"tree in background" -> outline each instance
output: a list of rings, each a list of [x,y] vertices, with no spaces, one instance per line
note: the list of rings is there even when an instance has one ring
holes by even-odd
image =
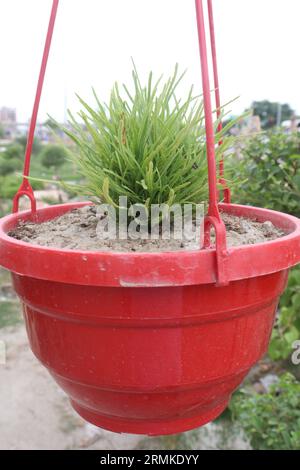
[[[0,123],[0,139],[4,139],[5,137],[5,132],[3,127]]]
[[[12,143],[7,147],[5,151],[0,154],[0,176],[5,176],[18,171],[21,171],[23,164],[22,160],[24,152],[22,146],[16,143]]]
[[[282,104],[275,102],[271,102],[267,100],[261,101],[254,101],[251,106],[254,115],[259,116],[261,120],[261,124],[263,129],[270,129],[278,124],[278,115],[280,123],[284,121],[292,119],[294,115],[294,110],[287,104]]]
[[[18,143],[13,143],[9,145],[8,145],[5,150],[2,154],[2,157],[6,160],[10,160],[14,159],[23,160],[24,154],[24,150],[22,146]]]
[[[238,160],[234,156],[228,163],[232,166],[231,170],[237,181],[243,182],[236,187],[233,187],[233,192],[236,192],[235,197],[236,201],[242,204],[248,204],[288,213],[300,217],[300,134],[296,132],[292,134],[287,134],[282,131],[270,131],[267,133],[261,133],[250,137],[244,142],[244,146],[241,151],[242,158]]]
[[[32,150],[32,154],[37,154],[41,151],[42,147],[42,143],[41,142],[38,138],[34,138],[34,140]],[[18,144],[23,147],[23,155],[24,155],[27,143],[27,136],[20,136],[14,141]]]
[[[59,145],[49,145],[45,147],[41,153],[41,161],[43,165],[47,168],[57,168],[64,164],[68,156],[68,154],[67,150],[63,147]]]

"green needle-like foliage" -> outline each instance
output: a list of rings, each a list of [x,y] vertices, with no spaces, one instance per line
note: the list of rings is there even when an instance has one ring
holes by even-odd
[[[109,104],[102,104],[93,90],[97,105],[95,109],[78,96],[82,109],[77,120],[69,111],[69,124],[64,127],[59,126],[74,142],[78,151],[73,157],[85,182],[82,186],[77,187],[81,194],[118,207],[120,196],[127,196],[129,204],[144,204],[148,207],[152,204],[181,204],[206,202],[208,198],[208,186],[203,101],[193,95],[192,87],[185,100],[177,99],[176,92],[184,74],[180,75],[176,64],[174,73],[163,85],[161,78],[155,83],[151,72],[145,86],[142,85],[135,67],[132,73],[133,87],[132,92],[124,84],[121,90],[117,83],[112,89]],[[218,155],[226,149],[226,140],[222,147],[217,149]],[[216,137],[217,142],[221,137],[218,133]]]

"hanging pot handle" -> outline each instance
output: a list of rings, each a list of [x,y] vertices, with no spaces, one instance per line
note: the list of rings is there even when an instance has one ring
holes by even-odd
[[[35,131],[38,113],[43,86],[51,44],[55,23],[59,0],[53,0],[52,8],[49,23],[44,49],[40,72],[37,87],[36,93],[29,130],[26,147],[23,174],[23,180],[19,189],[13,199],[13,214],[19,211],[19,201],[22,196],[26,196],[30,199],[31,205],[31,211],[33,215],[36,213],[36,200],[30,183],[28,179],[30,168],[30,164]]]
[[[209,204],[208,213],[205,219],[204,230],[205,228],[204,247],[210,247],[210,233],[213,226],[216,234],[216,254],[217,268],[216,277],[218,285],[224,285],[228,283],[228,272],[227,267],[228,255],[226,243],[226,231],[224,223],[220,216],[218,205],[217,176],[215,152],[215,138],[210,91],[210,85],[208,65],[206,37],[204,18],[203,5],[202,0],[195,0],[199,43],[201,66],[203,94],[203,99],[205,119],[207,155],[209,195]]]
[[[214,20],[212,0],[207,0],[209,23],[210,35],[212,58],[213,69],[214,83],[215,95],[216,109],[217,119],[219,119],[219,123],[217,129],[218,133],[222,131],[223,127],[221,117],[221,109],[220,92],[217,59],[216,44],[215,35]],[[222,154],[220,159],[219,166],[219,177],[218,182],[222,189],[225,203],[230,203],[231,199],[231,194],[226,182],[224,178],[224,154]],[[219,142],[220,147],[223,143],[223,139],[221,138]]]

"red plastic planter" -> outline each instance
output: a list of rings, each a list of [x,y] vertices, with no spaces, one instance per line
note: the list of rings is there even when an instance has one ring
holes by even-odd
[[[7,232],[16,226],[18,221],[31,219],[30,213],[9,215],[0,221],[0,264],[13,272],[14,286],[23,303],[27,330],[33,352],[69,396],[75,409],[87,420],[101,427],[118,432],[141,433],[150,435],[176,433],[202,425],[218,416],[226,406],[234,389],[239,385],[249,370],[266,351],[279,298],[285,287],[289,267],[300,262],[300,221],[292,216],[257,208],[234,205],[219,205],[225,211],[263,221],[269,220],[290,233],[285,237],[263,244],[230,248],[228,262],[229,285],[221,287],[215,284],[215,250],[200,250],[196,252],[140,253],[85,252],[53,249],[36,246],[8,237]],[[48,220],[83,204],[67,204],[37,210],[37,222]]]

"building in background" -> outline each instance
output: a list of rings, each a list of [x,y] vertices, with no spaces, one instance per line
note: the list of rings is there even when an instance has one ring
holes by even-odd
[[[0,107],[0,123],[3,125],[7,125],[16,124],[17,120],[16,109],[2,106],[4,107]]]
[[[6,139],[10,140],[15,135],[17,122],[17,116],[16,109],[4,106],[3,106],[1,107],[0,108],[0,128],[1,132],[0,133],[1,139]]]

